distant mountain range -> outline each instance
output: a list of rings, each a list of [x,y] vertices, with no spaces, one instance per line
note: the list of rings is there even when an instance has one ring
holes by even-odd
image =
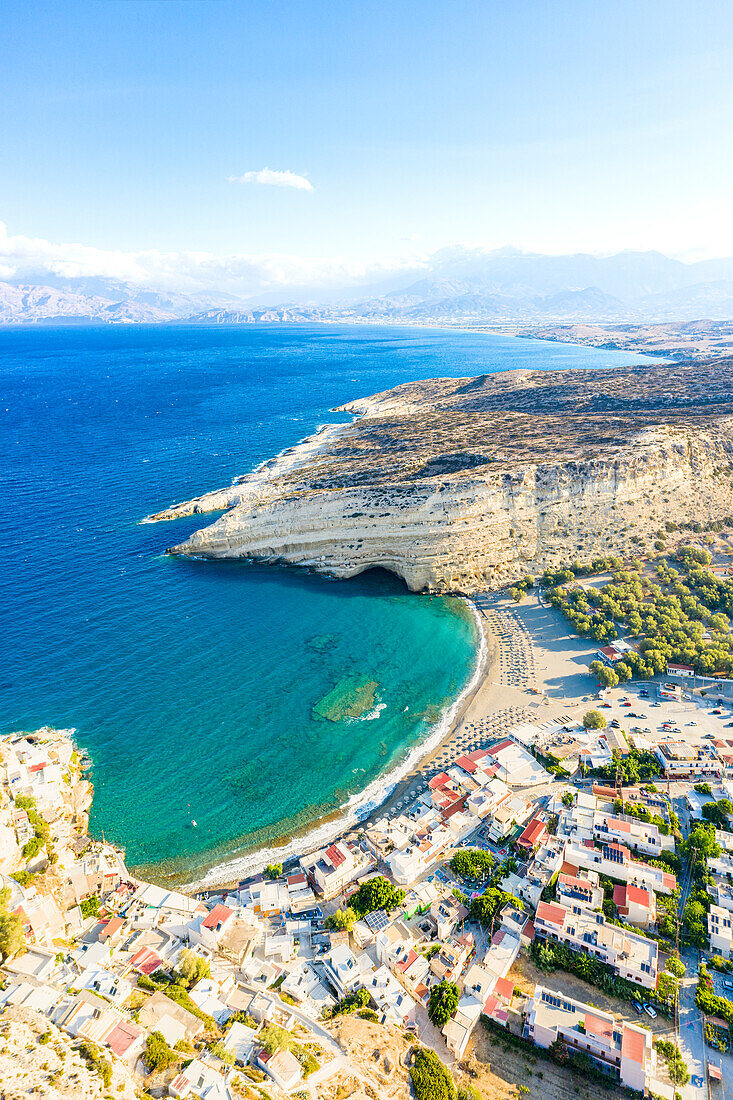
[[[733,320],[733,259],[710,260],[687,264],[655,252],[624,252],[605,257],[583,254],[551,256],[506,249],[491,252],[456,247],[439,251],[416,267],[412,277],[403,270],[390,287],[387,281],[337,292],[300,289],[297,301],[287,300],[285,291],[242,301],[229,294],[180,294],[101,279],[64,279],[40,275],[37,282],[0,282],[0,324],[141,323],[185,322],[190,324],[339,321],[408,324],[463,325],[566,322],[681,321],[703,318]]]

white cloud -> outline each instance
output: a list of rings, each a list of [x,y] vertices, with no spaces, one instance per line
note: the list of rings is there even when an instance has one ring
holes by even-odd
[[[42,285],[44,278],[83,279],[99,278],[128,283],[136,287],[183,292],[202,296],[223,294],[244,298],[271,291],[287,293],[289,288],[338,289],[387,278],[407,270],[419,270],[427,258],[411,256],[377,262],[367,262],[336,257],[306,257],[282,254],[253,254],[239,253],[224,255],[193,251],[165,252],[156,249],[133,252],[100,249],[77,243],[54,243],[44,239],[8,234],[6,226],[0,221],[0,280],[14,279]]]
[[[228,182],[243,184],[254,184],[297,189],[310,192],[314,192],[314,187],[306,176],[295,173],[289,170],[275,170],[268,168],[256,171],[249,171],[240,176],[228,176]]]

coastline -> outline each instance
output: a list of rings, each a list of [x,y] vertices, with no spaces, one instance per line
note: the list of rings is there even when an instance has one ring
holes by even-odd
[[[191,515],[208,515],[229,510],[248,497],[256,497],[259,490],[274,477],[287,471],[295,470],[323,448],[328,441],[338,436],[341,431],[352,423],[356,416],[349,420],[323,423],[311,433],[259,463],[249,472],[236,476],[228,486],[202,494],[186,501],[180,501],[160,511],[146,515],[138,523],[145,524],[168,522]]]
[[[486,621],[473,601],[462,597],[474,620],[477,636],[476,660],[470,677],[458,696],[448,705],[438,721],[421,741],[408,750],[406,756],[385,773],[376,777],[361,791],[355,793],[337,809],[294,831],[283,844],[273,844],[219,861],[211,867],[199,878],[184,883],[182,888],[191,893],[203,892],[233,885],[246,876],[256,873],[273,861],[284,863],[314,851],[338,837],[349,834],[357,827],[381,816],[400,800],[452,741],[464,722],[471,703],[485,685],[488,672],[494,669],[496,655]]]

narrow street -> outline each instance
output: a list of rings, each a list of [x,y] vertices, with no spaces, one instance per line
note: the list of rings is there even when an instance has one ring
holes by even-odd
[[[685,1100],[709,1100],[710,1091],[707,1073],[707,1057],[704,1039],[704,1015],[695,1006],[695,996],[699,963],[699,952],[692,947],[679,952],[686,968],[686,973],[680,984],[678,1016],[678,1046],[691,1074],[691,1080],[681,1091]],[[692,887],[692,866],[686,862],[683,866],[679,881],[680,893],[678,914],[680,921]],[[684,795],[672,796],[672,803],[681,823],[683,834],[688,835],[691,824]],[[703,1081],[701,1085],[695,1086],[692,1081],[696,1078]]]
[[[710,1093],[707,1075],[707,1055],[704,1039],[704,1016],[695,1005],[695,993],[697,984],[698,952],[694,949],[689,949],[680,953],[687,972],[680,985],[679,1011],[679,1034],[678,1043],[682,1056],[687,1064],[692,1078],[702,1079],[702,1085],[696,1088],[692,1080],[681,1091],[685,1100],[708,1100]]]

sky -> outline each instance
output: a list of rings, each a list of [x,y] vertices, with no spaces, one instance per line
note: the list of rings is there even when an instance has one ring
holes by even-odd
[[[552,253],[654,248],[685,259],[733,254],[731,118],[733,114],[733,6],[728,2],[507,0],[217,0],[26,3],[3,5],[2,124],[0,162],[0,276],[45,264],[130,273],[141,260],[174,278],[187,263],[252,262],[287,280],[355,277],[392,270],[446,246],[517,247]]]

